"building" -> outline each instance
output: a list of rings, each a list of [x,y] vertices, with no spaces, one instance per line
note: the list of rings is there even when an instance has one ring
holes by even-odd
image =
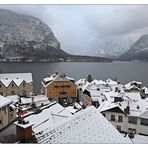
[[[41,108],[39,112],[38,111],[33,114],[28,115],[28,113],[26,110],[26,115],[24,114],[19,117],[22,117],[23,115],[23,120],[21,120],[21,119],[15,122],[16,127],[16,131],[17,139],[23,141],[31,139],[33,135],[47,129],[48,128],[53,128],[60,124],[64,120],[68,118],[73,115],[69,112],[69,111],[55,101]],[[25,117],[26,116],[28,117]]]
[[[117,128],[119,131],[128,133],[131,132],[135,134],[139,134],[146,135],[148,136],[148,100],[146,99],[141,99],[140,93],[138,92],[119,93],[117,92],[111,91],[113,92],[104,93],[104,95],[106,99],[100,106],[98,109],[106,118],[107,120],[111,122],[113,126]]]
[[[13,105],[11,100],[7,98],[0,95],[0,130],[4,128],[10,124],[10,123],[16,119],[16,107]]]
[[[31,131],[32,128],[32,131],[37,143],[45,144],[46,143],[66,144],[73,143],[77,144],[80,143],[131,143],[130,139],[129,138],[125,138],[102,116],[96,108],[92,107],[92,106],[85,109],[83,109],[73,115],[69,113],[69,111],[63,108],[63,107],[56,103],[45,109],[41,112],[40,113],[29,116],[24,120],[27,122],[22,123],[16,122],[17,127],[21,127],[21,130],[28,129]],[[23,133],[27,136],[24,131],[19,133]]]
[[[4,74],[0,74],[0,94],[6,96],[13,95],[17,95],[21,96],[28,97],[30,96],[30,92],[34,91],[33,90],[33,87],[32,82],[33,82],[32,77],[32,73],[2,73]]]
[[[42,93],[48,97],[48,98],[52,100],[52,99],[58,101],[61,105],[66,106],[70,104],[73,104],[76,100],[77,102],[77,87],[74,81],[74,79],[68,77],[63,73],[64,74],[58,73],[53,73],[55,74],[50,74],[46,79],[45,77],[41,83],[42,83]]]
[[[130,139],[125,138],[108,122],[99,112],[96,108],[91,106],[75,114],[56,127],[54,128],[47,128],[46,130],[42,130],[42,132],[39,132],[35,134],[36,140],[37,138],[37,143],[46,144],[44,143],[55,144],[85,144],[87,143],[92,144],[97,144],[106,143],[104,144],[111,143],[131,143]]]

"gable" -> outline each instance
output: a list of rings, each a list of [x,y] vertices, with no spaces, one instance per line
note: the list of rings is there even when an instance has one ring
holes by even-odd
[[[124,112],[125,111],[122,111],[119,107],[115,107],[104,111],[103,112],[107,111],[119,113],[122,113],[126,115]]]

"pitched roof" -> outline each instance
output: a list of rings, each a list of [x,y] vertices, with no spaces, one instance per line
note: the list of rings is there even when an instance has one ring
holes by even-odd
[[[32,81],[32,73],[3,73],[5,74],[0,74],[0,80],[7,88],[12,81],[18,86],[20,86],[20,84],[24,81],[27,83],[31,83]]]
[[[114,85],[119,84],[117,82],[111,79],[107,79],[106,82],[108,85]]]
[[[104,118],[95,107],[91,106],[87,108],[81,111],[80,111],[73,116],[69,118],[55,128],[51,129],[52,128],[48,128],[45,130],[41,131],[35,135],[38,143],[54,143],[58,144],[59,143],[66,143],[64,144],[73,143],[111,143],[131,143],[131,141],[125,138],[113,127],[109,121]]]
[[[12,103],[13,102],[9,99],[0,95],[0,108]]]
[[[52,81],[74,81],[74,79],[66,76],[66,74],[62,73],[64,74],[60,73],[54,73],[52,74],[51,74],[47,77],[43,79],[42,84],[45,86],[49,85]]]
[[[52,128],[56,126],[61,122],[66,119],[70,116],[72,116],[72,114],[67,110],[59,104],[55,102],[54,102],[50,104],[46,106],[45,106],[41,112],[37,114],[33,114],[25,118],[25,120],[29,121],[29,125],[33,125],[32,128],[34,133],[37,133],[48,128]],[[27,125],[18,124],[17,121],[15,124],[22,127]]]
[[[84,91],[90,83],[85,79],[84,78],[79,80],[75,83],[75,84]]]
[[[92,81],[91,84],[102,85],[108,84],[104,81],[95,79],[95,80]]]
[[[118,107],[124,112],[124,107],[125,109],[129,102],[130,110],[130,114],[128,115],[132,116],[136,116],[137,117],[144,113],[144,112],[148,110],[148,100],[145,100],[141,99],[141,97],[139,93],[119,93],[112,91],[113,92],[104,93],[105,96],[107,100],[102,103],[99,107],[98,110],[101,112],[109,110],[113,108]],[[122,101],[114,102],[114,97],[121,97],[122,99]],[[148,116],[147,117],[148,119]]]

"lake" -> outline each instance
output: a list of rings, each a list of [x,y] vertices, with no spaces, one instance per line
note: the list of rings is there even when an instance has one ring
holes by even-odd
[[[59,72],[63,72],[67,74],[68,76],[73,78],[77,81],[81,78],[87,78],[88,74],[92,74],[93,79],[100,79],[105,80],[109,78],[113,78],[117,77],[117,80],[124,84],[128,82],[133,80],[142,81],[144,85],[148,87],[148,63],[146,62],[121,62],[117,61],[119,62],[106,63],[102,63],[82,62],[63,62],[43,63],[14,63],[16,62],[10,63],[0,63],[0,72],[5,73],[9,73],[14,72],[12,73],[25,72],[29,72],[33,73],[33,80],[34,90],[38,93],[40,92],[41,86],[41,81],[44,77],[48,76],[48,73]]]

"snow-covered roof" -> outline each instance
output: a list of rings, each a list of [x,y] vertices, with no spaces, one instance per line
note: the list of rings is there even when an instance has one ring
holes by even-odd
[[[84,78],[79,80],[75,83],[75,84],[84,91],[90,83],[85,79]]]
[[[107,79],[106,82],[108,85],[115,85],[119,83],[111,79]]]
[[[32,83],[32,73],[3,73],[5,74],[0,74],[0,80],[7,88],[12,81],[18,86],[20,86],[20,84],[24,81],[27,83]]]
[[[57,127],[52,129],[47,127],[47,129],[43,130],[36,134],[35,135],[36,138],[38,143],[57,143],[55,144],[62,143],[60,144],[65,143],[65,144],[72,143],[78,144],[79,143],[111,143],[131,143],[131,141],[123,137],[111,124],[107,119],[99,113],[99,111],[92,106],[89,107],[77,113],[73,116],[69,118],[62,123],[58,126]]]
[[[132,138],[133,145],[134,144],[148,144],[148,136],[136,134],[134,134],[134,138]],[[126,135],[122,133],[123,137],[124,136]],[[128,135],[125,136],[128,138]]]
[[[77,112],[78,110],[79,109],[74,109],[74,107],[73,106],[69,106],[64,108],[66,109],[73,114]]]
[[[25,120],[29,121],[29,124],[33,124],[32,129],[34,133],[37,133],[48,128],[52,128],[56,126],[61,122],[66,119],[70,116],[72,116],[72,114],[67,110],[59,104],[57,103],[53,103],[53,106],[51,103],[50,107],[45,108],[44,106],[44,108],[41,112],[37,114],[33,114],[25,118]],[[15,125],[16,124],[20,126],[25,126],[21,124],[19,125],[16,121]]]
[[[12,96],[7,96],[5,97],[11,100],[12,100],[13,103],[17,103],[19,100],[19,96],[17,95],[10,95]]]
[[[95,80],[92,81],[91,84],[102,85],[108,84],[104,81],[95,79]]]
[[[135,83],[139,85],[142,85],[142,82],[134,81],[132,81],[128,83],[123,86],[127,89],[132,89],[130,88],[132,85],[135,86],[133,84]]]
[[[74,79],[66,76],[63,72],[63,74],[61,73],[52,73],[54,74],[50,74],[48,77],[44,78],[42,84],[46,86],[47,85],[48,85],[53,81],[70,81],[68,80],[73,81],[74,81]],[[45,83],[44,84],[44,82],[45,82]]]
[[[49,104],[50,102],[48,98],[46,97],[48,96],[42,95],[36,95],[38,96],[34,96],[34,103],[36,103],[36,105],[39,104],[43,103],[44,104]],[[21,98],[21,103],[24,104],[28,104],[32,103],[32,98]]]
[[[7,105],[12,103],[13,102],[9,99],[0,95],[0,108],[1,108]]]
[[[101,112],[109,110],[116,107],[120,108],[124,113],[124,107],[125,109],[128,104],[129,104],[130,108],[130,114],[128,115],[133,116],[137,116],[137,117],[144,113],[144,112],[148,110],[148,100],[145,100],[141,99],[141,97],[139,93],[119,93],[112,91],[113,92],[104,93],[105,96],[107,100],[102,103],[99,107],[98,110]],[[114,102],[114,97],[121,97],[122,99],[122,101]],[[148,119],[148,116],[147,117]]]

